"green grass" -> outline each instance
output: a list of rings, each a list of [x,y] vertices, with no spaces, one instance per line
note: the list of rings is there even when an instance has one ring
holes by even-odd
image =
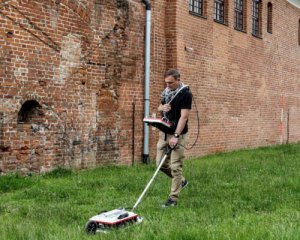
[[[177,207],[163,210],[160,205],[166,200],[169,191],[170,181],[166,176],[160,173],[154,183],[146,197],[136,211],[145,218],[141,224],[113,231],[107,234],[87,235],[84,230],[85,224],[89,218],[102,210],[110,210],[120,207],[129,207],[133,205],[154,172],[155,168],[154,164],[129,167],[108,166],[86,171],[74,171],[59,169],[41,176],[34,175],[25,177],[15,174],[0,177],[0,239],[73,239],[172,239],[176,240],[189,239],[238,239],[247,240],[258,239],[295,240],[300,239],[300,144],[293,144],[266,148],[261,148],[253,150],[244,150],[185,161],[185,176],[191,183],[182,193]]]

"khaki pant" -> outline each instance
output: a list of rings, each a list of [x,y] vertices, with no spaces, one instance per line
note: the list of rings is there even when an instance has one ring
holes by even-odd
[[[165,161],[160,170],[170,177],[171,179],[172,177],[171,187],[171,191],[169,196],[172,200],[177,201],[181,188],[182,181],[186,180],[185,179],[182,174],[183,161],[184,157],[184,148],[181,146],[185,146],[186,134],[184,134],[179,136],[178,145],[172,150],[171,155],[166,158]],[[160,131],[159,134],[159,140],[157,144],[157,149],[156,164],[158,165],[165,154],[165,150],[168,145],[169,139],[174,135],[170,134],[164,135],[166,134]]]

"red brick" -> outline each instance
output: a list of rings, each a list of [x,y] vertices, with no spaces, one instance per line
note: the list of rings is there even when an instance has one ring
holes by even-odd
[[[116,5],[117,1],[106,0],[100,1],[80,0],[42,1],[33,0],[16,2],[17,10],[9,3],[1,9],[0,22],[0,75],[0,172],[22,169],[26,171],[48,171],[57,166],[67,166],[82,168],[111,163],[130,164],[132,159],[132,103],[135,99],[135,162],[140,161],[143,146],[144,68],[144,45],[145,5],[138,0],[122,0],[124,4]],[[213,1],[207,1],[206,18],[190,15],[188,8],[189,1],[171,1],[160,0],[152,2],[151,69],[150,100],[151,114],[157,113],[157,107],[164,84],[163,73],[169,68],[178,68],[182,74],[182,81],[190,86],[196,100],[200,117],[200,137],[195,147],[186,152],[187,156],[200,156],[216,152],[290,142],[300,141],[300,128],[298,122],[300,115],[299,83],[300,75],[300,60],[299,43],[297,38],[300,10],[283,1],[273,0],[273,35],[266,32],[266,16],[267,2],[263,2],[262,16],[262,38],[254,38],[251,33],[251,1],[247,1],[247,28],[245,33],[234,30],[234,0],[229,0],[228,25],[217,24],[213,19]],[[191,113],[188,146],[193,143],[197,135],[197,119],[194,105]],[[150,127],[150,158],[154,158],[158,131]],[[21,112],[22,103],[26,109],[26,102],[31,104],[28,111]],[[26,123],[17,123],[18,119],[24,119]]]

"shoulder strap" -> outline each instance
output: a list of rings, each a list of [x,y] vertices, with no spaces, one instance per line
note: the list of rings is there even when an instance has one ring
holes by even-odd
[[[170,104],[176,97],[176,96],[180,93],[185,89],[189,89],[189,86],[187,85],[183,85],[178,91],[175,95],[167,104]]]

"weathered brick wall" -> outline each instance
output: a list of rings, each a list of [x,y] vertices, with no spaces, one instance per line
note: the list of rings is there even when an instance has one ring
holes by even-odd
[[[176,67],[182,71],[183,81],[190,85],[197,103],[200,116],[200,138],[196,147],[191,151],[187,151],[187,155],[202,155],[222,151],[290,142],[300,141],[299,117],[300,111],[299,85],[300,73],[300,49],[297,37],[300,14],[300,10],[285,1],[272,0],[273,6],[273,34],[267,33],[267,1],[263,1],[262,16],[262,39],[252,36],[251,31],[252,22],[251,17],[252,1],[247,1],[247,28],[245,33],[234,30],[234,0],[229,0],[228,26],[213,21],[213,1],[207,1],[207,14],[205,18],[199,17],[189,14],[188,7],[189,0],[183,1],[168,1],[167,15],[171,17],[171,12],[175,11],[176,20],[174,25],[174,19],[170,19],[170,25],[166,26],[168,53],[167,67]],[[196,137],[196,120],[195,113],[193,110],[190,123],[193,129],[190,133],[189,141],[190,145]]]
[[[143,137],[144,73],[144,42],[145,6],[138,0],[1,0],[0,8],[0,172],[16,171],[29,172],[43,172],[58,166],[77,168],[87,168],[102,164],[130,164],[134,156],[136,162],[141,160]],[[300,116],[299,102],[300,50],[297,38],[300,10],[284,1],[273,0],[273,35],[266,31],[267,1],[263,1],[262,40],[251,35],[251,1],[247,1],[247,28],[245,33],[234,30],[233,16],[234,0],[229,0],[228,26],[213,22],[213,1],[207,1],[206,18],[192,16],[188,11],[188,0],[152,0],[151,70],[150,97],[151,115],[158,115],[157,108],[160,100],[159,96],[164,86],[163,74],[167,68],[177,67],[182,73],[182,81],[190,85],[195,98],[200,116],[200,137],[195,148],[186,152],[188,156],[199,156],[211,153],[243,148],[300,141],[300,130],[298,120]],[[197,120],[194,106],[191,114],[188,146],[193,143],[197,134]],[[154,158],[158,131],[150,127],[150,158]],[[132,143],[133,118],[135,118],[135,139]]]
[[[113,0],[56,0],[30,1],[26,0],[12,1],[1,1],[0,10],[0,116],[0,171],[5,172],[13,170],[25,172],[41,172],[49,170],[56,166],[79,168],[91,167],[98,164],[115,163],[130,164],[132,157],[131,125],[132,119],[132,100],[136,99],[136,116],[142,116],[143,83],[144,7],[139,1]],[[142,122],[136,120],[136,142],[141,142]],[[136,160],[140,156],[141,144],[136,144]]]

